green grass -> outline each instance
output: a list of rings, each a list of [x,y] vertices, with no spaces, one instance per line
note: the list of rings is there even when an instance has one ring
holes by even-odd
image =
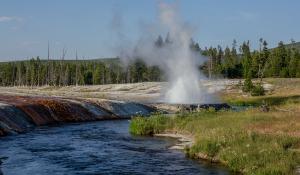
[[[233,91],[220,94],[224,101],[232,105],[249,106],[254,106],[247,110],[238,112],[232,111],[219,111],[209,110],[196,113],[180,113],[173,116],[165,116],[160,114],[145,118],[140,117],[134,118],[131,122],[130,129],[131,133],[141,135],[152,135],[158,133],[170,133],[174,132],[184,134],[192,135],[194,139],[194,143],[190,148],[186,148],[186,153],[189,157],[196,158],[204,158],[212,161],[218,160],[227,166],[231,171],[245,174],[274,175],[295,174],[295,168],[300,165],[300,79],[265,79],[275,87],[264,96],[252,97],[239,91],[241,87],[236,87]],[[270,112],[262,112],[260,108],[262,104],[269,106]]]
[[[299,162],[299,158],[296,152],[289,151],[290,148],[299,143],[299,140],[291,137],[279,137],[262,134],[260,134],[253,132],[238,131],[229,129],[225,130],[221,133],[219,132],[208,137],[200,137],[198,141],[189,149],[188,154],[192,157],[197,157],[197,153],[203,153],[211,157],[216,157],[229,167],[233,172],[242,172],[246,174],[292,174],[293,170]]]
[[[240,92],[241,87],[240,86],[236,86],[234,90],[234,92],[224,92],[221,94],[221,98],[226,102],[232,105],[241,106],[259,106],[263,104],[270,105],[268,106],[273,106],[280,105],[288,103],[292,103],[296,104],[296,103],[300,104],[300,79],[298,78],[288,79],[290,78],[265,78],[264,81],[274,86],[273,87],[270,91],[267,91],[265,96],[252,96],[252,97],[244,93]]]
[[[186,150],[187,155],[193,158],[199,158],[199,155],[205,155],[207,159],[217,159],[224,164],[228,166],[228,168],[234,172],[241,172],[245,174],[261,174],[265,175],[270,174],[293,174],[295,168],[300,162],[300,156],[297,150],[300,144],[300,139],[285,133],[277,134],[264,133],[254,129],[250,129],[250,126],[268,122],[271,124],[274,119],[278,116],[273,113],[262,113],[255,109],[240,112],[226,111],[217,112],[211,111],[205,111],[197,113],[192,113],[178,114],[174,116],[154,115],[148,118],[137,117],[132,120],[130,126],[130,133],[140,135],[152,135],[157,133],[170,132],[174,131],[184,133],[188,133],[193,135],[195,139],[194,145]],[[284,120],[289,119],[287,115]],[[281,116],[285,114],[277,114]]]
[[[167,127],[168,118],[160,116],[161,115],[154,115],[148,118],[147,118],[140,116],[135,117],[132,121],[130,125],[129,131],[131,134],[138,135],[151,135],[159,133],[164,131]]]
[[[270,106],[281,105],[287,103],[300,103],[300,95],[294,95],[290,96],[271,96],[253,97],[245,99],[233,98],[227,99],[228,103],[232,105],[241,106],[259,106],[263,104],[269,105]]]

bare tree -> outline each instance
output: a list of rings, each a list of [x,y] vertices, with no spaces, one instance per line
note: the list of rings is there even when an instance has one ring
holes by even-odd
[[[64,60],[67,52],[67,49],[64,47],[62,51],[61,61],[60,66],[60,76],[59,81],[60,79],[59,85],[65,85],[66,83],[66,77],[64,76],[63,65]]]
[[[213,78],[212,77],[212,71],[213,65],[213,61],[212,54],[209,58],[208,64],[207,67],[208,67],[209,79]]]
[[[49,41],[48,41],[47,56],[47,67],[46,71],[47,75],[46,81],[46,85],[49,85],[50,81],[50,50]]]
[[[18,79],[18,86],[21,86],[22,82],[22,64],[19,64],[18,67],[17,71]]]
[[[11,85],[15,86],[15,60],[13,60],[12,64],[13,66],[13,70],[11,79],[13,80],[13,84]]]
[[[76,77],[75,75],[76,86],[78,86],[78,58],[77,49],[76,52]]]

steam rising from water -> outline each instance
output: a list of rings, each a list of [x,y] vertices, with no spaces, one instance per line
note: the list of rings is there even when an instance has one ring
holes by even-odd
[[[166,74],[168,82],[168,86],[164,91],[164,96],[162,97],[162,101],[170,103],[186,104],[197,103],[214,103],[214,98],[210,95],[209,95],[206,88],[200,84],[204,77],[198,70],[198,66],[202,64],[205,60],[205,58],[201,56],[199,52],[191,51],[190,45],[193,32],[187,24],[180,20],[178,13],[176,4],[159,3],[159,7],[158,26],[153,27],[165,31],[169,31],[167,41],[160,47],[154,44],[155,38],[148,36],[141,37],[135,47],[122,52],[121,57],[124,60],[139,58],[144,60],[149,65],[158,65]]]

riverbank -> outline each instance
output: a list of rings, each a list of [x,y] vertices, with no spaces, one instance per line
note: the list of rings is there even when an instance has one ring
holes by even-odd
[[[194,140],[193,136],[186,134],[182,134],[174,133],[168,132],[170,133],[166,133],[154,134],[155,137],[166,137],[173,138],[178,140],[178,144],[177,142],[176,144],[171,146],[170,148],[169,146],[169,149],[182,150],[183,150],[187,147],[191,147],[194,143],[195,140]]]
[[[299,164],[299,137],[283,133],[279,134],[264,133],[259,130],[255,130],[252,126],[259,125],[274,119],[273,114],[255,114],[255,117],[252,117],[253,112],[258,112],[250,110],[242,113],[224,112],[216,112],[198,113],[177,115],[172,117],[158,116],[152,116],[149,118],[137,118],[132,121],[131,126],[131,132],[134,133],[133,125],[139,125],[143,122],[144,128],[139,128],[144,134],[169,133],[176,131],[178,133],[188,133],[194,137],[195,141],[191,147],[185,149],[188,156],[195,158],[206,159],[213,162],[221,162],[229,167],[233,172],[242,172],[246,174],[291,174]]]
[[[195,113],[180,113],[171,117],[166,117],[160,113],[149,118],[134,118],[130,128],[132,134],[143,135],[164,134],[165,137],[175,133],[174,137],[180,135],[189,139],[181,145],[175,145],[175,149],[186,147],[187,155],[194,158],[203,158],[213,161],[219,161],[226,165],[233,171],[248,174],[292,174],[299,163],[300,111],[300,79],[266,79],[267,95],[260,97],[253,97],[241,91],[238,80],[214,82],[209,85],[213,91],[218,90],[223,101],[235,106],[242,106],[238,111],[215,111],[210,109]],[[144,84],[139,84],[68,87],[22,87],[1,87],[0,92],[0,135],[4,135],[24,132],[33,127],[37,126],[70,122],[93,121],[100,120],[130,118],[136,115],[146,115],[156,110],[150,105],[145,105],[136,101],[147,101],[155,97],[156,92],[146,89],[154,85],[153,89],[158,90],[159,83],[148,83]],[[158,104],[157,107],[175,112],[179,108],[165,104]],[[117,94],[128,100],[132,97],[134,102],[112,100],[113,94]],[[110,94],[103,99],[97,96],[99,88]],[[247,109],[249,105],[253,106]],[[107,86],[109,90],[105,90]]]
[[[154,103],[161,98],[161,92],[168,84],[164,82],[148,82],[144,83],[124,84],[114,84],[91,86],[76,86],[54,87],[50,86],[34,87],[0,87],[0,136],[17,133],[24,132],[36,126],[57,124],[58,123],[75,122],[92,121],[112,119],[128,119],[137,114],[144,115],[149,114],[157,109],[170,112],[176,112],[179,108],[167,104],[163,107],[161,103]],[[222,81],[206,81],[202,82],[213,92],[216,91],[215,87],[222,89],[229,85],[236,84],[238,80],[226,80]]]
[[[53,97],[35,96],[0,95],[0,136],[25,132],[37,126],[51,125],[64,123],[83,122],[104,120],[125,119],[129,119],[133,116],[138,114],[141,115],[148,115],[156,110],[155,108],[140,103],[106,100],[96,99],[66,98]]]
[[[297,168],[300,164],[300,83],[299,79],[294,80],[282,79],[268,80],[274,87],[272,91],[267,92],[267,96],[257,97],[252,97],[241,92],[238,87],[232,87],[231,91],[227,91],[221,96],[225,101],[234,105],[241,105],[242,110],[234,111],[217,111],[210,110],[193,113],[181,113],[167,117],[161,114],[151,116],[150,118],[135,118],[131,123],[130,129],[131,133],[141,135],[153,135],[163,133],[174,133],[192,136],[195,140],[193,144],[185,149],[188,156],[197,159],[205,159],[214,162],[219,162],[227,166],[231,171],[246,174],[296,174]],[[253,106],[247,109],[248,104]]]

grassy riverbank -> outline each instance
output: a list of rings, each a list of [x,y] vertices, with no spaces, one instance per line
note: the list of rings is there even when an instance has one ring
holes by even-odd
[[[194,113],[182,113],[169,117],[159,114],[146,118],[139,117],[132,120],[130,127],[130,132],[134,134],[143,135],[151,135],[159,133],[176,133],[192,135],[194,140],[194,145],[186,150],[187,155],[193,158],[197,158],[206,159],[212,161],[218,161],[228,166],[230,170],[247,174],[295,174],[295,170],[300,163],[300,101],[299,94],[300,81],[278,80],[273,80],[272,84],[276,87],[264,97],[251,97],[238,91],[234,91],[222,95],[223,99],[231,104],[250,105],[258,106],[238,112],[232,111],[205,111]],[[266,104],[270,107],[269,112],[263,112],[259,105]]]

